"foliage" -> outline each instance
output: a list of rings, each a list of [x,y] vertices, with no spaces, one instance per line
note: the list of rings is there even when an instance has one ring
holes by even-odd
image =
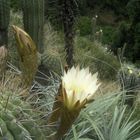
[[[12,28],[9,28],[9,32],[8,37],[9,35],[8,47],[9,51],[8,56],[8,61],[12,63],[14,66],[19,67],[19,58],[16,47],[16,42],[15,37],[14,37]],[[11,15],[10,21],[10,25],[9,27],[11,27],[13,25],[15,25],[19,27],[23,28],[23,24],[22,20],[23,21],[22,17],[22,13],[20,12],[16,13],[18,12],[11,11],[10,15]]]
[[[129,105],[129,106],[133,106],[135,102],[138,92],[138,91],[140,88],[140,74],[139,76],[140,70],[136,68],[132,65],[124,64],[121,68],[118,73],[118,78],[120,82],[121,88],[121,90],[125,90],[126,92],[125,94],[129,96],[129,98],[127,99],[125,99],[125,103]]]
[[[127,9],[129,16],[133,22],[139,22],[140,20],[140,16],[139,18],[140,12],[140,1],[138,0],[130,0],[127,5]]]
[[[40,54],[40,64],[44,64],[47,69],[48,76],[40,72],[44,77],[39,78],[45,81],[45,87],[35,81],[31,89],[31,93],[28,98],[19,97],[25,92],[23,88],[20,84],[21,78],[20,80],[21,73],[19,70],[8,62],[8,66],[12,68],[6,73],[5,80],[0,80],[0,132],[0,139],[4,139],[9,138],[9,140],[18,139],[36,139],[41,140],[50,139],[55,132],[54,126],[47,125],[47,121],[52,110],[52,108],[60,83],[64,65],[65,65],[65,59],[64,42],[63,38],[65,34],[55,31],[49,23],[47,23],[44,32],[45,30],[45,50],[43,54]],[[134,111],[134,115],[128,113],[130,108],[124,106],[124,99],[129,97],[123,95],[127,92],[139,90],[139,73],[138,69],[132,67],[129,69],[125,67],[118,72],[125,75],[125,77],[118,77],[123,80],[121,91],[114,91],[112,94],[110,91],[112,87],[107,83],[110,89],[109,92],[104,94],[105,90],[101,89],[98,91],[94,101],[87,105],[87,106],[81,113],[71,129],[65,136],[65,140],[115,140],[119,138],[121,140],[140,140],[139,117],[140,112],[139,107],[139,103]],[[104,45],[99,42],[93,42],[84,36],[91,34],[92,30],[91,21],[89,17],[81,16],[77,23],[76,29],[82,31],[83,33],[78,34],[75,39],[74,57],[76,66],[78,64],[82,67],[89,67],[92,73],[97,72],[100,78],[100,82],[104,83],[103,79],[108,82],[107,80],[116,80],[116,76],[120,67],[120,65],[116,58],[106,50]],[[131,25],[124,23],[122,23],[118,30],[118,36],[116,34],[114,46],[119,47],[125,45],[121,42],[126,42],[130,48],[129,52],[126,48],[126,52],[131,54],[131,49],[139,56],[139,29],[140,24],[132,21]],[[115,12],[123,12],[126,8],[122,9],[127,2],[127,1],[106,0],[101,3],[101,1],[89,0],[82,0],[80,8],[87,11],[92,11],[96,4],[99,6],[106,8],[114,7]],[[9,37],[9,60],[18,66],[19,58],[16,53],[14,40],[10,28]],[[102,27],[104,34],[102,42],[104,43],[112,42],[113,28],[106,26],[107,27]],[[23,27],[22,18],[21,13],[10,15],[12,16],[10,25],[14,24]],[[29,58],[28,69],[30,69],[33,61],[37,64],[36,57],[35,54],[35,59],[31,57],[26,57],[27,61]],[[135,17],[137,6],[132,4],[133,9],[131,9],[133,17]],[[139,97],[138,97],[136,103],[139,102]],[[122,37],[126,35],[127,39]],[[32,50],[27,50],[27,52],[31,52]],[[17,1],[13,1],[13,5]]]
[[[116,29],[113,27],[109,26],[105,26],[100,28],[103,30],[102,43],[105,44],[111,44],[113,40],[114,33]]]
[[[131,21],[130,25],[125,24],[127,23],[122,23],[118,29],[117,34],[116,32],[115,38],[113,42],[112,46],[115,51],[117,51],[118,48],[123,48],[125,44],[124,56],[126,57],[126,58],[134,63],[138,60],[140,59],[138,54],[139,54],[140,51],[139,46],[140,39],[139,22],[140,20],[138,15],[140,14],[139,10],[140,6],[140,2],[136,0],[133,0],[129,1],[128,5],[127,5],[129,17]],[[117,54],[117,52],[114,53]]]
[[[118,47],[119,48],[123,48],[124,43],[128,42],[127,41],[127,39],[126,39],[128,35],[129,26],[126,22],[122,22],[121,24],[120,22],[120,25],[116,31],[113,36],[112,46],[111,46],[113,51],[114,51],[115,54],[117,54]],[[132,54],[128,54],[133,52],[131,51],[127,51],[127,54],[130,55]]]
[[[65,60],[65,52],[63,46],[64,43],[62,37],[63,39],[63,35],[57,31],[55,31],[49,22],[47,24],[46,22],[44,29],[45,29],[44,36],[45,36],[44,39],[44,52],[41,56],[41,62],[44,66],[46,68],[50,71],[49,72],[60,74],[62,74],[62,69],[66,63]]]
[[[2,90],[4,91],[0,92],[0,127],[1,131],[0,135],[0,139],[17,140],[21,139],[26,140],[24,139],[36,140],[40,140],[45,139],[45,137],[42,132],[44,132],[38,127],[40,127],[41,121],[39,123],[38,120],[36,117],[37,115],[33,110],[28,102],[24,101],[21,100],[21,97],[20,97],[15,93],[11,91],[6,90]],[[2,84],[1,86],[0,88],[2,88]]]
[[[76,29],[80,31],[80,35],[83,36],[88,35],[92,33],[92,27],[93,29],[92,24],[92,20],[91,22],[92,19],[88,17],[84,16],[81,16],[80,19],[79,17],[76,25]]]
[[[90,12],[96,8],[96,7],[100,7],[98,8],[102,9],[104,8],[113,10],[116,14],[121,15],[121,14],[126,15],[125,10],[125,6],[127,5],[128,1],[129,0],[120,1],[122,0],[97,0],[99,1],[94,0],[90,1],[92,0],[82,0],[80,4],[81,13],[85,15],[90,14]],[[83,12],[83,11],[88,11],[84,13]]]
[[[115,109],[113,115],[111,119],[111,121],[107,122],[103,119],[104,126],[102,129],[102,125],[100,128],[100,126],[96,128],[96,127],[95,125],[97,136],[98,134],[99,140],[119,140],[117,139],[124,140],[133,139],[135,140],[140,137],[138,136],[136,136],[136,129],[137,131],[138,127],[136,127],[139,122],[140,121],[132,122],[134,121],[130,121],[130,118],[132,114],[131,113],[125,121],[125,115],[126,107],[122,107],[122,108],[115,107]],[[132,130],[135,129],[134,131]]]
[[[11,8],[15,11],[19,10],[20,9],[21,9],[20,5],[20,1],[18,0],[11,0],[10,2]]]
[[[101,44],[97,42],[94,42],[94,43],[89,40],[85,38],[79,37],[77,37],[75,51],[75,57],[76,63],[77,63],[85,67],[89,66],[91,70],[91,71],[95,72],[96,70],[99,74],[99,76],[102,80],[105,79],[107,80],[112,79],[116,79],[117,71],[119,69],[120,65],[116,58],[111,54],[109,54]]]
[[[125,7],[128,2],[128,0],[120,1],[122,0],[107,0],[104,2],[104,6],[106,6],[112,9],[112,11],[113,9],[115,13],[118,14],[122,14],[126,15],[125,12],[126,8],[125,10]]]
[[[114,56],[108,53],[105,49],[100,43],[95,43],[91,42],[90,40],[84,37],[76,36],[75,41],[75,52],[74,54],[75,64],[79,64],[82,66],[88,67],[89,66],[92,72],[99,71],[100,78],[107,79],[115,79],[116,77],[116,72],[119,67],[119,64]],[[44,53],[40,56],[41,62],[49,71],[61,74],[62,72],[62,66],[63,68],[66,63],[65,62],[65,52],[63,48],[63,44],[64,44],[62,37],[63,37],[63,34],[56,31],[55,31],[49,23],[48,22],[45,26],[45,36],[44,43],[45,49]],[[12,62],[15,62],[16,60],[16,65],[18,62],[17,55],[14,53],[17,51],[13,51],[15,44],[11,44],[10,54],[12,55]],[[15,23],[13,24],[17,24],[21,26],[21,19],[17,19],[17,15],[16,17],[11,18],[14,20],[13,18],[16,18],[16,21],[18,21],[18,23],[13,22]],[[10,43],[14,43],[14,39],[13,41],[10,41]],[[10,35],[12,39],[12,34],[10,34]],[[115,71],[113,70],[116,69]],[[14,57],[14,61],[13,59]]]
[[[90,12],[90,11],[87,4],[87,0],[82,0],[78,1],[78,8],[81,16],[84,16],[85,14]]]
[[[138,69],[134,66],[129,64],[130,65],[126,64],[123,64],[119,72],[118,71],[119,75],[118,74],[119,78],[119,81],[120,79],[122,89],[125,89],[127,91],[131,90],[135,91],[136,90],[140,87],[140,82],[139,84],[140,80],[140,74],[139,76],[140,70]]]
[[[137,120],[140,118],[134,117],[134,118],[130,120],[129,115],[126,115],[126,110],[127,108],[116,107],[121,100],[121,97],[123,101],[123,92],[117,91],[103,95],[102,95],[101,91],[96,94],[99,95],[95,97],[95,101],[89,104],[81,113],[79,117],[73,126],[69,133],[66,134],[65,139],[66,140],[78,140],[82,139],[89,140],[95,139],[108,140],[111,136],[111,140],[116,138],[116,134],[118,134],[122,140],[122,138],[130,137],[134,140],[135,138],[139,138],[139,131],[135,131],[137,130],[137,126],[139,126]],[[22,113],[31,112],[27,122],[27,118],[25,121],[24,116],[26,114],[21,114],[19,120],[18,118],[18,122],[19,126],[24,124],[24,128],[31,131],[29,131],[32,136],[37,136],[34,138],[40,139],[48,139],[53,135],[54,130],[52,130],[53,126],[41,127],[41,133],[39,127],[37,128],[33,126],[39,121],[35,120],[38,118],[40,123],[39,124],[40,127],[42,125],[41,121],[42,115],[44,119],[45,117],[45,122],[43,122],[44,125],[46,121],[46,117],[51,111],[53,101],[57,93],[60,81],[55,77],[49,77],[49,84],[50,85],[46,86],[37,85],[39,90],[35,94],[31,94],[25,104],[25,101],[20,101],[24,104],[18,104],[17,108],[11,113],[17,112],[21,109],[23,109]],[[4,91],[4,88],[6,91],[8,87],[11,88],[11,83],[16,85],[15,82],[12,82],[13,78],[10,78],[11,80],[7,82],[10,86],[6,84],[3,85],[6,87],[1,87],[3,90],[5,94],[1,94],[6,97],[2,99],[5,99],[9,95],[11,95],[8,103],[7,110],[13,106],[9,103],[17,104],[18,103],[14,101],[21,98],[19,98],[19,96],[9,92]],[[46,133],[45,131],[44,135],[48,135],[47,136],[46,138],[41,138],[42,133],[46,130],[49,131]],[[30,124],[32,124],[32,121],[30,121],[30,118],[34,118],[33,119],[34,124],[32,125],[30,130]],[[32,110],[30,105],[28,106],[29,102],[30,103],[34,106],[34,110]],[[13,91],[18,92],[16,91],[18,90],[15,91],[15,86],[13,86]],[[29,107],[26,109],[24,109],[24,105],[25,106]],[[20,89],[20,92],[22,92],[22,89]],[[36,114],[37,111],[40,114]],[[133,133],[129,133],[130,131]],[[130,134],[125,133],[127,132]],[[23,120],[24,119],[24,121],[20,121]],[[28,117],[27,115],[26,118]],[[35,128],[37,129],[32,129]]]
[[[95,99],[95,101],[87,106],[87,107],[81,114],[81,115],[73,127],[73,130],[72,128],[71,133],[66,136],[66,140],[70,139],[75,140],[89,139],[90,140],[118,140],[118,136],[121,140],[138,139],[140,138],[140,137],[138,129],[139,124],[139,120],[135,121],[131,119],[132,117],[133,112],[130,112],[128,113],[126,106],[117,106],[118,102],[121,97],[121,92],[117,97],[117,93],[112,93],[114,94],[107,94],[103,96],[101,96]],[[73,132],[74,138],[70,137],[72,134]]]
[[[138,23],[135,27],[134,38],[135,36],[135,41],[134,50],[134,54],[136,58],[136,59],[140,59],[139,52],[140,54],[140,23]]]

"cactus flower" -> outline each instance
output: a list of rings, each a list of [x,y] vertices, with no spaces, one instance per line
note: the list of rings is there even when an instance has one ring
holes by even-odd
[[[89,68],[84,69],[80,69],[77,65],[76,69],[75,67],[73,67],[66,72],[64,72],[64,74],[62,77],[62,82],[56,98],[56,102],[54,104],[53,111],[52,115],[50,119],[51,121],[49,122],[55,122],[59,120],[60,120],[60,124],[58,129],[56,138],[59,139],[57,138],[61,139],[64,136],[78,116],[82,108],[84,108],[86,104],[93,100],[94,95],[100,84],[98,83],[97,74],[98,73],[93,74],[93,75],[89,72]]]
[[[82,108],[87,102],[92,100],[94,95],[100,84],[97,83],[97,73],[96,73],[93,75],[90,73],[88,68],[79,70],[81,69],[78,67],[74,68],[73,66],[71,69],[67,71],[67,73],[65,72],[63,77],[62,78],[62,89],[64,89],[62,93],[63,99],[63,104],[69,109],[71,109],[76,106],[75,105],[79,104]]]

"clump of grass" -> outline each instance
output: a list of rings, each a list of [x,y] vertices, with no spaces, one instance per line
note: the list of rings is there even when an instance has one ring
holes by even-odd
[[[139,139],[140,137],[138,127],[139,129],[139,119],[132,119],[133,111],[129,112],[126,107],[121,105],[117,104],[120,103],[120,99],[122,98],[123,92],[115,92],[117,93],[107,94],[96,98],[94,102],[88,105],[88,106],[81,114],[81,115],[78,120],[74,124],[72,129],[69,134],[66,135],[66,140],[71,139],[79,140],[86,139],[93,140],[91,139],[100,140],[118,140],[118,138],[121,140],[125,140],[132,139],[136,140],[137,138]]]

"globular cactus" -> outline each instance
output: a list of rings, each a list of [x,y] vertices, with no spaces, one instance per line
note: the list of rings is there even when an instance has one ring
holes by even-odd
[[[26,102],[21,100],[20,97],[13,93],[9,91],[5,91],[4,93],[0,92],[0,140],[44,140],[46,139],[40,127],[41,124],[36,117],[37,116],[29,104],[29,103]]]
[[[8,41],[8,29],[10,17],[10,0],[0,0],[0,46],[7,45]]]
[[[57,48],[53,48],[53,50],[49,49],[46,50],[44,54],[46,54],[42,56],[42,61],[43,65],[47,68],[52,72],[59,74],[61,74],[62,70],[61,67],[63,66],[64,62],[62,62],[62,58],[65,58],[63,57],[62,57],[60,53],[55,49]]]
[[[44,18],[44,0],[21,0],[21,4],[23,12],[23,19],[25,31],[29,34],[36,44],[37,47],[39,52],[43,52],[43,34]]]
[[[126,91],[126,95],[129,97],[125,99],[125,104],[130,105],[128,106],[133,106],[134,103],[137,95],[137,91],[140,90],[140,81],[139,70],[135,68],[132,66],[128,65],[128,66],[127,65],[123,66],[119,72],[118,76],[119,78],[121,89],[121,90],[125,90]]]

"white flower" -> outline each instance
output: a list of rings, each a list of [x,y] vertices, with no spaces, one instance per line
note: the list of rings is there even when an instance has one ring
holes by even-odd
[[[74,67],[73,67],[67,71],[67,73],[65,72],[63,77],[62,78],[62,89],[64,89],[63,94],[63,100],[65,107],[66,105],[68,109],[72,108],[78,103],[79,105],[83,104],[83,106],[89,101],[93,99],[94,94],[98,88],[100,84],[97,83],[97,74],[96,72],[93,76],[89,71],[89,68],[79,70],[81,69],[77,66],[76,68]]]
[[[98,15],[95,15],[95,18],[98,18]]]
[[[101,28],[100,30],[101,34],[103,31]]]

